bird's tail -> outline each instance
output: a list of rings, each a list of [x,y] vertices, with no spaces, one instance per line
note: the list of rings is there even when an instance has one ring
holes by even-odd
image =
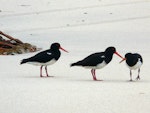
[[[73,63],[70,65],[71,67],[74,66],[81,66],[81,64],[82,66],[81,61],[77,61],[79,62]]]
[[[20,64],[24,64],[24,63],[28,62],[28,59],[23,59],[20,63]]]

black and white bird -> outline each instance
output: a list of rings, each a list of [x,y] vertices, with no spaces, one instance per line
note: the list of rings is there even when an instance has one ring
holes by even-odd
[[[138,75],[136,79],[136,80],[140,80],[140,74],[139,76],[140,72],[140,68],[143,63],[143,60],[141,55],[137,53],[127,53],[126,55],[125,53],[125,58],[121,61],[120,62],[120,63],[126,60],[126,63],[128,67],[130,70],[130,81],[132,81],[132,70],[134,70],[138,69]]]
[[[97,80],[95,72],[96,69],[100,69],[106,66],[112,59],[114,53],[123,59],[123,57],[117,52],[116,51],[115,47],[108,47],[104,52],[100,52],[92,54],[88,56],[82,60],[75,63],[72,63],[71,66],[80,66],[91,69],[91,73],[93,77],[93,80]]]
[[[62,53],[58,50],[60,49],[66,52],[69,52],[67,51],[61,47],[59,43],[53,43],[50,48],[50,49],[43,51],[29,58],[25,59],[22,60],[20,64],[22,64],[26,63],[35,65],[40,66],[41,66],[40,69],[40,77],[43,77],[42,73],[42,69],[44,65],[45,66],[46,76],[49,77],[47,70],[47,66],[50,65],[54,64],[59,58],[61,54]]]

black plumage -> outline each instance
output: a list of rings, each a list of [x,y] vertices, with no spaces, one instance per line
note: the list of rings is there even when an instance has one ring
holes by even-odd
[[[118,55],[119,57],[123,58],[122,56],[117,53],[115,47],[108,47],[104,52],[100,52],[92,54],[88,56],[82,60],[79,61],[71,64],[71,66],[82,66],[86,68],[90,68],[91,69],[92,77],[93,75],[93,80],[97,80],[95,72],[96,69],[98,69],[102,68],[108,64],[112,59],[114,53]]]
[[[40,75],[42,78],[42,67],[45,66],[45,69],[47,77],[49,76],[47,70],[47,66],[53,64],[60,58],[61,52],[58,50],[61,49],[66,52],[67,52],[66,50],[61,47],[59,43],[53,43],[50,48],[51,49],[46,50],[36,54],[36,55],[33,56],[29,58],[25,59],[22,60],[20,64],[28,63],[30,64],[37,65],[41,66],[40,71]]]
[[[126,54],[125,55],[125,59],[124,58],[121,62],[123,61],[126,60],[126,63],[128,67],[130,70],[130,81],[132,81],[132,70],[134,70],[138,69],[138,77],[137,75],[136,80],[140,80],[140,74],[139,76],[140,72],[140,68],[143,63],[143,60],[141,55],[137,53],[128,53]]]

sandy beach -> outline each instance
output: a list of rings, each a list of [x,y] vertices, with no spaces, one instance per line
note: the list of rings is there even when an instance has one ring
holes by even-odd
[[[37,46],[43,50],[48,49],[53,42],[59,42],[63,48],[64,48],[70,52],[68,53],[61,51],[61,57],[54,65],[48,66],[48,72],[53,77],[45,78],[47,77],[40,78],[40,67],[27,64],[20,65],[21,60],[32,56],[39,52],[6,56],[4,55],[0,56],[0,62],[1,66],[0,71],[0,112],[3,113],[148,113],[150,110],[150,72],[149,68],[150,44],[150,0],[117,0],[113,1],[109,0],[81,0],[83,1],[77,0],[32,0],[11,0],[13,1],[0,0],[0,30],[12,36]],[[80,67],[70,67],[70,64],[84,58],[92,53],[104,51],[108,46],[112,46],[116,47],[117,52],[123,56],[128,52],[139,53],[142,55],[144,63],[141,68],[141,80],[137,81],[135,79],[137,75],[137,70],[133,71],[133,82],[129,81],[130,77],[129,70],[124,62],[119,64],[121,60],[118,56],[114,55],[112,61],[107,66],[102,69],[96,70],[97,78],[104,81],[93,81],[92,76],[89,69],[87,69]]]

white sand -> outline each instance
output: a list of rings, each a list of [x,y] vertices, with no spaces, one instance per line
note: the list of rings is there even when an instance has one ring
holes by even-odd
[[[34,53],[12,56],[0,56],[0,62],[1,66],[0,71],[0,113],[149,113],[150,109],[150,78],[149,74],[150,72],[149,68],[150,48],[150,0],[114,0],[116,1],[106,0],[80,0],[28,0],[0,0],[0,30],[1,30],[9,34],[26,42],[29,42],[45,49],[49,48],[50,44],[54,42],[60,42],[63,47],[71,53],[66,53],[62,52],[62,55],[58,62],[53,65],[48,67],[49,74],[56,77],[50,78],[40,78],[39,73],[39,67],[26,64],[24,65],[20,65],[20,60],[34,55]],[[120,58],[114,55],[112,62],[104,68],[96,71],[97,75],[97,79],[101,79],[104,81],[93,81],[90,72],[90,70],[78,67],[69,67],[70,63],[74,62],[83,58],[92,53],[105,50],[109,46],[115,46],[118,52],[123,55],[128,52],[139,52],[143,57],[144,63],[141,69],[141,80],[139,81],[129,82],[129,70],[126,66],[125,63],[119,64]],[[137,71],[133,71],[133,78],[137,77]]]

